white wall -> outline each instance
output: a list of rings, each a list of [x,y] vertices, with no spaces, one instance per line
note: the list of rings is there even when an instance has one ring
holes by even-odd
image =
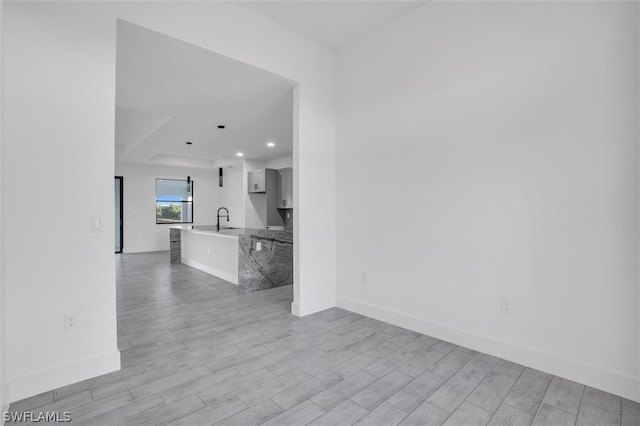
[[[337,302],[341,306],[634,399],[639,400],[638,236],[639,232],[638,186],[638,3],[446,3],[432,3],[353,44],[339,55],[337,142]],[[500,298],[511,300],[512,315],[500,314]],[[362,284],[362,272],[366,272],[369,284]]]
[[[6,326],[7,322],[6,317],[6,299],[5,295],[4,264],[4,240],[3,201],[3,197],[0,197],[0,412],[3,413],[8,410],[9,400],[8,384],[6,378]],[[4,98],[3,87],[3,61],[4,55],[0,55],[0,129],[4,129],[2,122]],[[0,164],[2,164],[3,150],[4,131],[0,130]],[[3,10],[3,5],[0,1],[0,22],[2,22]],[[0,188],[3,188],[3,172],[0,171]],[[3,35],[0,30],[0,45],[2,47]]]
[[[228,209],[230,218],[229,222],[224,222],[224,226],[235,227],[245,227],[244,197],[246,193],[246,187],[243,179],[244,175],[242,163],[234,165],[232,168],[223,168],[223,186],[220,190],[220,200],[219,205],[216,209],[216,214],[218,207],[225,207]]]
[[[216,223],[216,209],[221,206],[222,190],[230,187],[219,188],[218,183],[218,173],[213,171],[167,167],[150,166],[130,163],[116,162],[115,175],[123,176],[124,195],[123,199],[124,213],[124,253],[169,250],[169,225],[155,223],[155,210],[156,178],[179,179],[185,180],[189,175],[194,183],[194,225],[211,225]]]
[[[293,237],[296,241],[294,299],[295,314],[306,314],[332,306],[335,302],[335,235],[326,230],[334,228],[335,192],[333,173],[335,158],[334,87],[334,53],[242,7],[226,3],[202,2],[103,2],[7,2],[3,11],[5,115],[2,166],[4,177],[3,195],[5,206],[20,206],[4,210],[4,244],[12,250],[4,253],[6,299],[11,301],[6,314],[11,327],[7,334],[7,367],[11,401],[118,368],[113,250],[113,214],[115,61],[116,19],[120,18],[289,78],[299,84],[294,91],[297,117],[293,166],[300,170],[297,183],[301,194],[314,194],[296,198],[300,220]],[[73,332],[63,332],[62,315],[67,312],[78,313],[80,328]],[[102,216],[104,225],[103,233],[89,233],[89,217]],[[60,204],[61,196],[72,208],[51,208]]]
[[[6,339],[7,373],[12,401],[62,385],[120,368],[120,360],[116,336],[115,272],[113,256],[114,246],[113,168],[114,101],[115,83],[114,72],[115,46],[96,34],[113,33],[114,22],[102,20],[79,20],[51,5],[5,3],[3,13],[4,47],[4,132],[2,166],[5,181],[13,185],[3,185],[4,247],[12,247],[4,252],[4,278],[6,305],[7,334]],[[78,329],[67,332],[62,328],[64,313],[77,314]],[[102,217],[103,231],[98,233],[89,232],[91,216]]]

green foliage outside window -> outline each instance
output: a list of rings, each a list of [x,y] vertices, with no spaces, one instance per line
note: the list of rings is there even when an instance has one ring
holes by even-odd
[[[164,223],[181,222],[181,206],[176,204],[172,204],[168,205],[156,205],[156,214],[157,222]]]

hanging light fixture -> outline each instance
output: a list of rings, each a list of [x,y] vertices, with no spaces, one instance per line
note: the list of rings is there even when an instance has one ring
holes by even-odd
[[[219,160],[222,160],[223,156],[222,154],[223,138],[223,130],[227,127],[224,125],[220,124],[217,126],[219,130]]]
[[[222,159],[222,132],[225,128],[225,126],[223,125],[219,125],[217,126],[218,128],[220,133],[219,152],[219,156],[220,162]],[[223,168],[219,166],[219,187],[223,187]]]

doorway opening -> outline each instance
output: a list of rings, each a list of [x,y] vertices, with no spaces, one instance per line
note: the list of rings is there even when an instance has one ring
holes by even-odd
[[[223,206],[232,212],[231,227],[264,229],[269,225],[283,226],[269,220],[266,194],[248,194],[247,172],[264,169],[293,169],[291,192],[298,192],[299,100],[299,83],[288,78],[124,20],[117,19],[116,39],[115,174],[128,177],[127,220],[130,225],[135,221],[135,229],[127,228],[127,252],[149,252],[161,250],[169,243],[166,224],[148,223],[146,218],[137,222],[136,217],[147,218],[148,182],[153,178],[182,179],[197,176],[201,190],[194,216],[194,226],[207,226],[216,221],[216,209]],[[293,206],[286,203],[283,225],[293,229],[293,309],[299,305],[299,250],[297,226],[300,217],[294,197]],[[219,173],[222,168],[224,173],[224,186],[220,186]]]
[[[123,176],[116,176],[114,180],[115,206],[115,253],[122,253],[123,249]]]

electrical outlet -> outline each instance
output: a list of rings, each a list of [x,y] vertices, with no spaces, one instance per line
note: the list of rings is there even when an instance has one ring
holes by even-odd
[[[368,283],[368,277],[366,272],[362,272],[361,275],[361,282],[363,285],[367,285]]]
[[[91,216],[91,232],[97,233],[102,232],[103,228],[102,227],[102,218],[98,216]]]
[[[501,309],[500,307],[501,313],[509,315],[511,314],[511,304],[510,300],[506,299],[501,299]]]
[[[76,329],[78,324],[77,319],[77,315],[75,314],[65,314],[64,317],[64,331],[68,331]]]

